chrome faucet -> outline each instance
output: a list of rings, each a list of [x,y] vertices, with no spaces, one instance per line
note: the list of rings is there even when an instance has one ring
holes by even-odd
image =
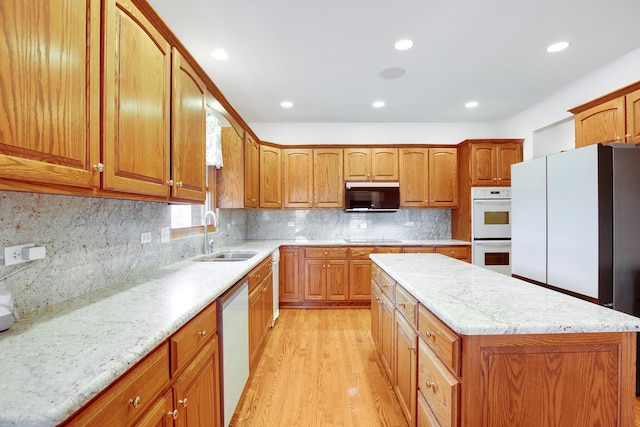
[[[211,248],[215,240],[216,239],[209,239],[209,234],[208,230],[207,219],[211,216],[213,223],[214,227],[218,228],[218,218],[215,212],[210,210],[206,212],[203,220],[204,228],[204,254],[206,255],[210,254]]]

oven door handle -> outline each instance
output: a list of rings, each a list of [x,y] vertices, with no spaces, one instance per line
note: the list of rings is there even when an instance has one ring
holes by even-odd
[[[476,240],[474,243],[479,246],[510,246],[511,244],[511,242],[510,241],[506,242],[497,242],[485,241],[481,241]]]

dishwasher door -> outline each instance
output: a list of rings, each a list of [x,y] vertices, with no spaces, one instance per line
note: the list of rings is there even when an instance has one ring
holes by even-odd
[[[224,403],[223,407],[224,421],[224,427],[228,426],[236,408],[249,376],[249,305],[248,280],[244,281],[236,285],[226,294],[222,298],[222,325],[221,332],[222,348],[222,378]]]

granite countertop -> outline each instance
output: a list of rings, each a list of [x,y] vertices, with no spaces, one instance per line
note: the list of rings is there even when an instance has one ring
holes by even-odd
[[[463,335],[584,333],[593,332],[640,332],[640,318],[616,311],[514,278],[438,254],[373,254],[369,257],[397,282],[457,333]]]
[[[257,255],[249,260],[223,263],[202,263],[192,261],[196,257],[161,268],[133,281],[94,292],[45,309],[38,317],[14,324],[12,328],[0,334],[0,426],[51,426],[60,423],[110,384],[132,366],[243,277],[280,246],[329,245],[355,246],[360,245],[468,245],[469,242],[454,240],[413,240],[348,243],[343,239],[319,240],[288,240],[250,241],[223,248],[228,249],[258,251]]]

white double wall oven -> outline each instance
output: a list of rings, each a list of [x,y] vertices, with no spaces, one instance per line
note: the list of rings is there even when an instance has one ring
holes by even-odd
[[[471,187],[472,243],[472,261],[474,265],[478,265],[503,274],[511,275],[511,187]]]

